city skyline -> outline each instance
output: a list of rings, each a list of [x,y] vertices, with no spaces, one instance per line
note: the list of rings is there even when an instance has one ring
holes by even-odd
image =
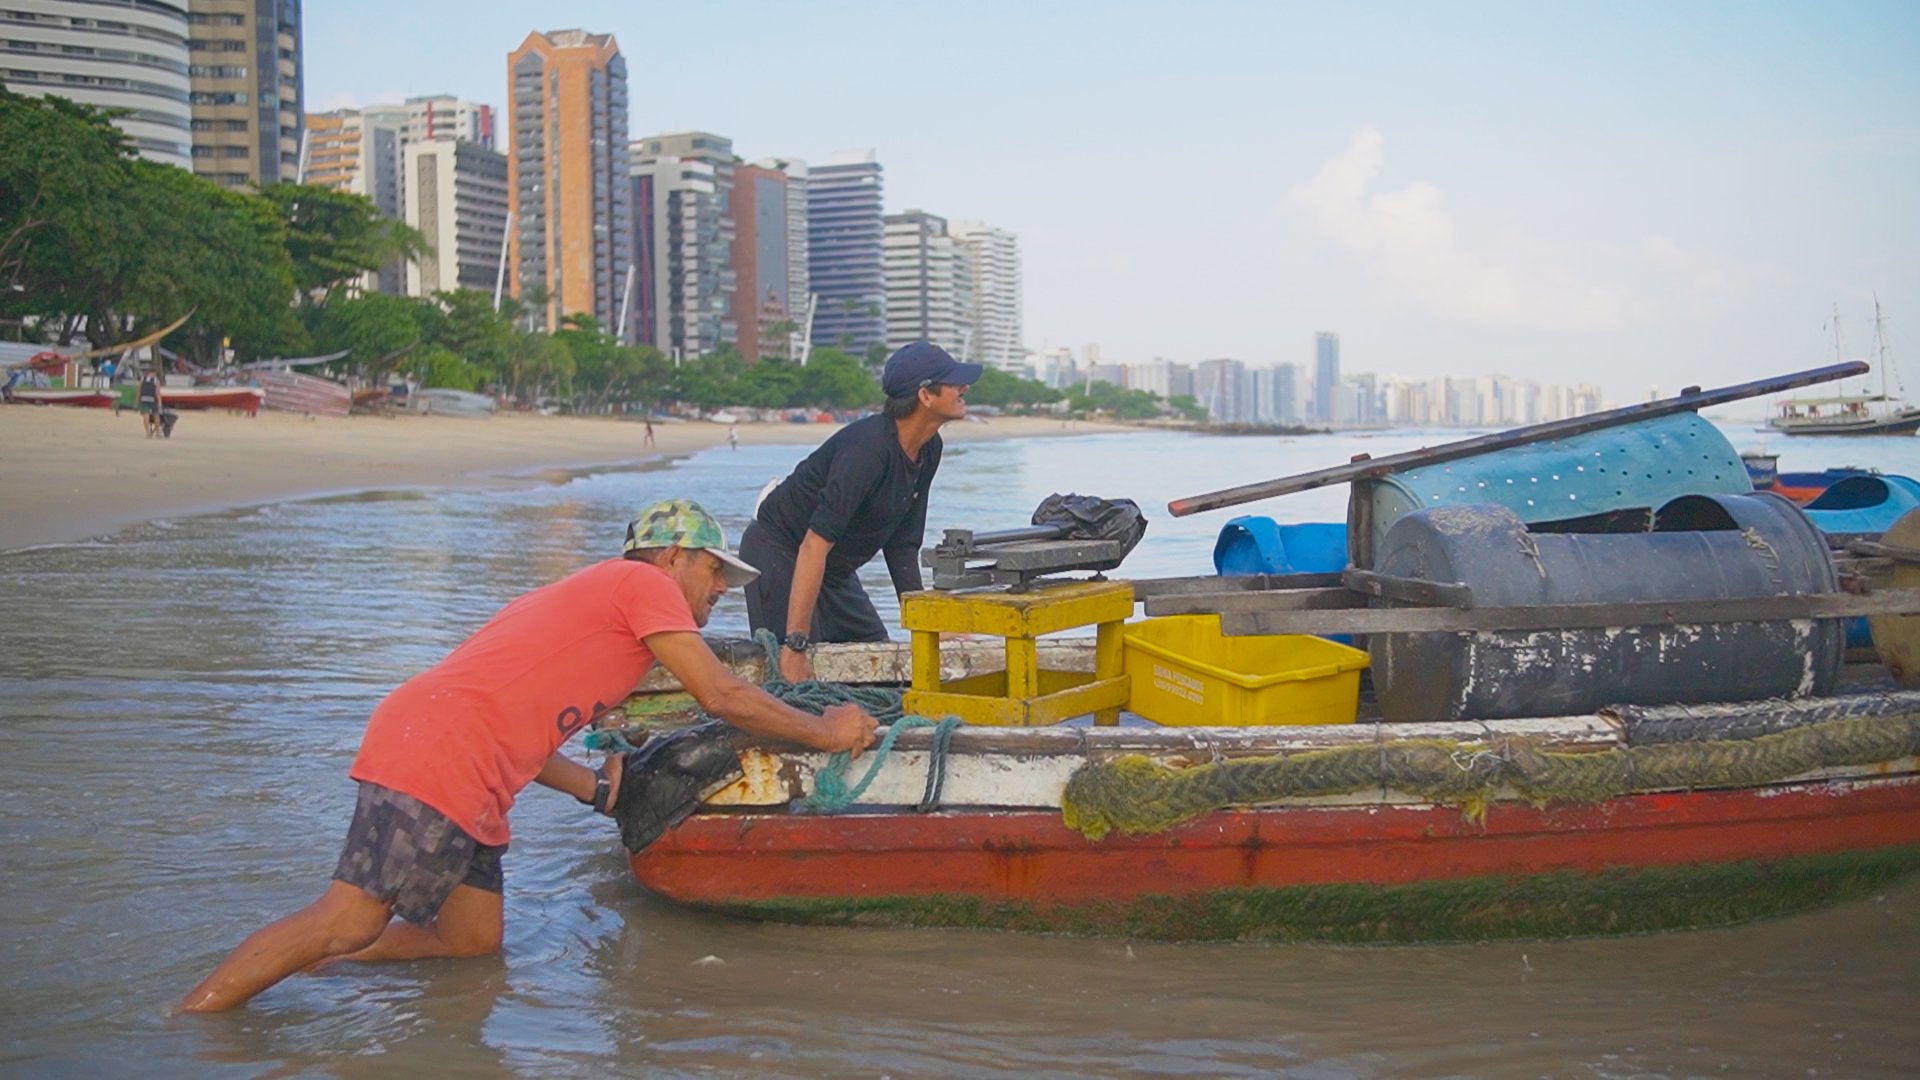
[[[1920,41],[1920,11],[1899,4],[1620,11],[1493,4],[1456,12],[1393,5],[1360,18],[1296,5],[1211,4],[1181,15],[1151,5],[990,6],[962,11],[853,3],[824,9],[773,6],[637,9],[610,3],[560,3],[536,13],[540,27],[580,26],[619,35],[632,58],[634,131],[722,131],[747,153],[823,161],[845,147],[875,147],[887,169],[887,213],[913,209],[992,222],[1022,238],[1028,347],[1103,341],[1115,360],[1230,355],[1289,360],[1316,329],[1339,327],[1347,350],[1412,374],[1505,369],[1604,379],[1611,397],[1638,398],[1654,382],[1728,382],[1832,359],[1824,320],[1836,301],[1856,322],[1876,292],[1891,316],[1897,356],[1920,352],[1920,211],[1908,196],[1920,154],[1920,78],[1904,60]],[[307,12],[308,95],[315,110],[437,93],[497,101],[497,62],[531,27],[524,8],[496,3],[386,7],[343,0]],[[932,80],[893,74],[903,41],[960,55],[993,42],[993,61],[973,78]],[[726,79],[711,78],[715,54],[670,43],[723,40]],[[1196,172],[1186,147],[1204,146],[1232,167]]]

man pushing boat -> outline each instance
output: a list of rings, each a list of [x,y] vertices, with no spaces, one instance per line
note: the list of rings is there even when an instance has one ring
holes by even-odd
[[[704,709],[749,734],[857,755],[872,739],[877,721],[855,705],[833,706],[819,717],[794,709],[728,671],[697,633],[726,589],[752,583],[759,571],[732,553],[719,523],[692,500],[669,500],[643,510],[628,526],[622,557],[603,561],[516,599],[438,664],[402,684],[375,708],[349,776],[360,784],[357,804],[331,884],[315,903],[252,934],[181,1001],[180,1011],[213,1012],[239,1005],[295,972],[334,960],[366,961],[492,954],[499,949],[503,934],[502,857],[510,841],[507,813],[520,790],[534,782],[566,793],[609,815],[645,781],[636,774],[628,785],[618,755],[595,771],[559,753],[566,740],[628,695],[656,661],[668,669]]]
[[[763,575],[744,590],[751,627],[781,637],[777,668],[786,679],[797,682],[814,677],[809,652],[815,642],[887,641],[887,630],[857,578],[858,569],[882,552],[897,594],[922,589],[918,553],[924,536],[927,498],[941,459],[940,426],[966,416],[966,389],[982,375],[982,365],[962,363],[928,341],[915,341],[899,348],[887,360],[880,383],[887,398],[881,413],[858,420],[833,435],[766,496],[741,538],[741,554],[763,570]]]

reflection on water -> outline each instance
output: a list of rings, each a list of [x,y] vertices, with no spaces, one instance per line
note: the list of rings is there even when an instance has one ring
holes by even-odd
[[[792,447],[701,454],[671,471],[606,474],[523,491],[336,498],[148,525],[109,539],[0,556],[0,783],[0,1058],[9,1073],[251,1075],[287,1068],[353,1075],[401,1072],[872,1074],[1100,1073],[1362,1075],[1904,1074],[1920,1047],[1910,1017],[1920,950],[1920,887],[1908,882],[1868,902],[1732,930],[1619,940],[1423,948],[1177,945],[954,932],[823,929],[754,924],[682,910],[641,893],[626,874],[611,828],[561,796],[535,788],[516,809],[503,958],[366,968],[289,981],[231,1017],[170,1019],[166,1008],[248,930],[311,899],[325,883],[353,801],[345,771],[370,708],[387,689],[440,657],[509,598],[617,550],[627,516],[654,499],[691,494],[739,534],[758,488],[797,459]],[[1137,576],[1204,572],[1222,513],[1177,522],[1164,516],[1166,499],[1435,441],[1410,434],[1365,439],[1223,440],[1169,434],[953,446],[937,488],[929,528],[1018,526],[1044,494],[1069,490],[1135,497],[1155,520],[1127,570]],[[1291,520],[1338,519],[1342,493],[1323,490],[1257,508]],[[713,630],[744,632],[743,608],[731,598],[717,608]],[[895,619],[881,567],[868,580]]]

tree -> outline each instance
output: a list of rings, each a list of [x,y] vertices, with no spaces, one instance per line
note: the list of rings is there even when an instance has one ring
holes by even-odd
[[[105,112],[55,97],[23,97],[0,86],[0,315],[68,315],[66,287],[76,276],[85,276],[96,262],[112,262],[112,248],[100,228],[100,213],[114,206],[132,184],[133,149],[127,137],[110,123]]]
[[[371,198],[314,185],[282,183],[263,188],[260,196],[277,209],[286,226],[288,251],[292,259],[295,282],[302,304],[325,305],[337,291],[352,292],[361,276],[376,272],[398,261],[418,259],[431,248],[423,234],[399,221],[382,216]]]
[[[525,401],[553,392],[563,392],[570,386],[575,370],[575,363],[567,343],[559,338],[540,333],[528,333],[515,338],[509,355],[507,374],[510,392],[517,400]]]
[[[741,403],[759,408],[777,408],[802,404],[802,371],[790,362],[773,358],[765,358],[747,367],[737,380],[738,394]]]
[[[879,385],[860,360],[838,349],[822,347],[814,350],[806,366],[801,372],[800,400],[810,404],[831,408],[851,409],[877,405],[883,398]]]
[[[1102,381],[1095,381],[1089,384],[1077,385],[1068,391],[1068,400],[1074,409],[1081,412],[1105,412],[1122,419],[1146,419],[1161,414],[1161,405],[1158,396],[1144,390],[1130,390]]]
[[[515,339],[520,332],[513,325],[509,313],[494,311],[489,296],[478,291],[462,289],[435,294],[431,302],[422,305],[421,316],[424,344],[446,349],[474,368],[481,382],[504,381]]]
[[[971,403],[1000,407],[1025,407],[1058,401],[1062,396],[1061,392],[1035,380],[1025,379],[993,367],[985,367],[981,376],[969,390],[968,399]]]
[[[325,352],[349,350],[349,363],[360,369],[369,381],[377,385],[383,382],[403,356],[423,342],[422,306],[417,300],[377,293],[369,293],[337,301],[327,306],[320,315],[315,334],[316,343]]]
[[[415,351],[400,365],[400,369],[418,378],[423,387],[475,391],[480,384],[482,373],[477,367],[441,345],[429,344]]]
[[[1209,418],[1209,412],[1191,395],[1175,395],[1168,402],[1169,407],[1188,421],[1199,423],[1205,423]]]

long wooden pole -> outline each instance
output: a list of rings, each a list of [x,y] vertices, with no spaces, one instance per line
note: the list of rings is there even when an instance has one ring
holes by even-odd
[[[1582,416],[1538,424],[1388,456],[1174,500],[1167,505],[1171,515],[1179,517],[1329,485],[1376,478],[1413,467],[1442,463],[1498,450],[1553,440],[1618,426],[1863,374],[1870,368],[1865,362],[1853,361],[1707,391],[1694,388],[1678,396]]]

